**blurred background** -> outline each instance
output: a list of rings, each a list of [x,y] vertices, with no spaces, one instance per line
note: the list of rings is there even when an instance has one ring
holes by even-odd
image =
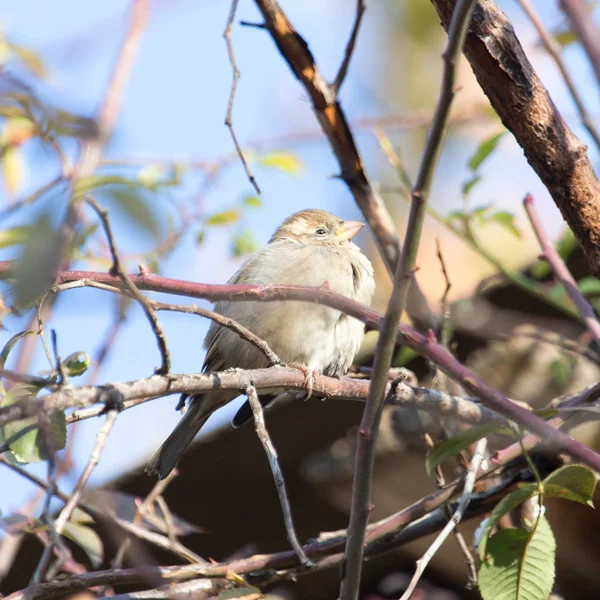
[[[245,175],[224,121],[233,74],[222,35],[230,8],[228,3],[154,0],[150,5],[137,56],[123,93],[122,107],[97,173],[116,179],[95,192],[96,201],[109,208],[120,253],[132,272],[138,263],[169,277],[212,283],[225,283],[248,255],[264,244],[283,218],[302,208],[320,207],[352,220],[362,218],[348,190],[337,176],[337,164],[302,89],[264,31],[239,25],[239,21],[261,21],[252,1],[241,1],[231,35],[241,75],[233,109],[233,125],[262,193],[258,196]],[[419,281],[433,308],[439,308],[445,285],[434,240],[439,239],[452,284],[450,302],[470,297],[498,270],[483,254],[492,253],[510,271],[531,264],[539,254],[520,205],[526,192],[533,193],[547,231],[558,240],[565,227],[551,198],[491,109],[463,58],[451,124],[431,194],[431,203],[439,218],[428,217],[419,259]],[[388,142],[400,152],[406,172],[414,177],[440,84],[445,35],[431,2],[423,0],[369,2],[341,99],[369,175],[376,184],[402,234],[408,209],[400,178],[382,148]],[[0,25],[0,95],[28,94],[64,125],[93,135],[91,120],[96,117],[131,18],[129,4],[114,0],[99,3],[19,1],[3,3]],[[32,134],[25,121],[6,112],[1,113],[0,260],[19,258],[34,231],[54,230],[64,217],[70,190],[54,180],[61,175],[61,159],[76,163],[79,149],[75,136],[58,136],[61,151]],[[81,382],[94,376],[96,383],[136,379],[150,375],[161,360],[145,317],[137,306],[123,306],[107,292],[82,289],[62,293],[52,308],[46,329],[56,329],[60,354],[85,351],[94,363]],[[141,467],[179,420],[173,396],[121,413],[90,483],[100,486]],[[355,2],[282,2],[289,18],[306,40],[326,77],[335,76],[354,18]],[[515,1],[498,0],[498,5],[507,13],[528,56],[569,125],[588,146],[593,165],[598,166],[598,149],[592,144],[554,63],[545,52],[531,23]],[[594,120],[598,117],[598,88],[583,49],[570,38],[558,2],[532,1],[547,29],[560,36],[563,57]],[[198,372],[203,362],[202,341],[209,323],[196,317],[163,313],[159,316],[167,332],[175,372]],[[84,237],[72,256],[72,268],[104,271],[111,265],[101,231],[93,229],[97,217],[86,207]],[[60,480],[65,493],[74,485],[93,445],[99,421],[91,419],[69,429],[68,451],[74,466]],[[0,468],[0,513],[12,513],[32,498],[32,485],[6,468]],[[40,344],[34,336],[18,344],[6,366],[36,373],[50,368]],[[455,213],[456,224],[469,211],[485,207],[481,215],[505,215],[477,221],[479,251],[439,221]],[[384,311],[390,280],[379,259],[368,231],[357,239],[378,268],[378,291],[373,307]],[[31,310],[3,318],[0,347],[13,335],[30,327]],[[228,423],[239,401],[214,414],[206,431]],[[116,337],[100,364],[98,354],[111,332]],[[45,476],[45,466],[40,463],[27,466],[35,475]],[[13,292],[4,282],[0,290],[8,306]],[[373,341],[369,337],[364,350],[367,356]],[[469,160],[480,152],[481,164]]]

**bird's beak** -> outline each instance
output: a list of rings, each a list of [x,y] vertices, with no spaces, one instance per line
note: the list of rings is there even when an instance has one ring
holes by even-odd
[[[336,237],[338,240],[345,241],[351,240],[364,227],[364,223],[356,221],[345,221],[338,229],[336,232]]]

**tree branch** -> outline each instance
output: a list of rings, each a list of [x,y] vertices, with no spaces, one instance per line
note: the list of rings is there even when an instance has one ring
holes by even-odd
[[[556,451],[563,451],[600,472],[600,456],[594,451],[561,432],[555,430],[544,421],[526,409],[514,403],[497,390],[488,385],[458,361],[442,346],[430,337],[426,337],[407,325],[400,324],[397,329],[397,343],[402,343],[432,362],[474,396],[479,397],[484,405],[521,425],[542,438],[544,442],[554,445]],[[322,304],[354,317],[366,324],[368,329],[380,329],[382,317],[363,305],[336,293],[326,286],[314,287],[291,285],[219,285],[203,284],[171,279],[148,273],[130,276],[137,288],[142,289],[211,300],[250,301],[266,301],[297,300]],[[58,274],[56,282],[81,281],[94,281],[117,287],[123,286],[119,279],[109,274],[80,271],[65,271]],[[37,414],[35,404],[41,399],[33,399],[23,405],[17,404],[0,409],[0,423]],[[0,275],[10,273],[14,267],[12,263],[0,263]],[[95,391],[81,407],[96,402],[102,402]],[[106,388],[103,397],[108,393]],[[251,382],[245,381],[244,386]]]
[[[266,428],[262,406],[258,397],[256,389],[253,385],[249,385],[245,390],[253,414],[256,432],[262,444],[268,459],[275,483],[282,511],[288,539],[297,555],[301,564],[306,567],[312,567],[313,563],[308,558],[304,552],[297,536],[293,522],[290,505],[285,485],[285,481],[277,457],[277,453]]]
[[[340,600],[358,600],[364,551],[365,530],[371,510],[371,484],[379,426],[384,405],[387,373],[391,365],[396,341],[396,331],[403,312],[416,265],[416,261],[426,210],[427,199],[441,150],[452,101],[454,97],[455,67],[460,56],[473,9],[476,0],[459,0],[455,8],[449,29],[447,46],[443,54],[444,70],[440,94],[421,160],[413,192],[405,240],[394,278],[394,286],[380,331],[375,353],[371,385],[358,433],[352,492],[352,502],[348,538],[342,572]]]
[[[529,0],[517,0],[520,5],[531,21],[537,32],[546,50],[556,64],[575,104],[580,115],[583,124],[599,149],[600,149],[600,136],[590,116],[576,87],[572,77],[563,60],[561,54],[561,48],[558,42],[544,26],[542,21],[536,12]],[[598,36],[598,32],[596,32],[596,39]],[[589,17],[586,21],[590,21]],[[598,55],[600,58],[600,50]]]
[[[401,244],[393,221],[382,200],[373,187],[367,176],[351,130],[337,96],[335,85],[328,84],[321,72],[306,42],[294,27],[278,4],[276,0],[254,0],[265,21],[265,27],[269,32],[281,54],[294,74],[306,90],[317,119],[333,150],[341,171],[340,177],[344,180],[369,225],[380,253],[391,276],[395,271],[396,265],[400,257]],[[415,321],[431,326],[434,319],[433,314],[419,286],[414,284],[408,308],[408,312]],[[349,47],[346,52],[349,61],[348,50],[353,50]],[[355,22],[355,29],[360,24]]]
[[[148,300],[139,290],[132,281],[121,262],[116,244],[108,216],[108,210],[101,208],[92,197],[87,197],[86,201],[94,210],[100,219],[108,241],[112,261],[112,265],[109,271],[110,273],[118,276],[122,281],[129,294],[140,304],[149,322],[156,339],[157,343],[162,359],[162,366],[155,371],[160,374],[165,374],[169,373],[171,365],[170,356],[165,334],[153,308]]]
[[[249,167],[233,127],[232,117],[233,105],[237,88],[238,81],[240,77],[240,72],[236,62],[235,55],[231,38],[231,31],[237,8],[238,0],[232,0],[231,6],[223,37],[226,43],[230,65],[231,65],[233,75],[225,120],[225,124],[229,130],[236,152],[240,159],[246,174],[256,193],[260,195],[261,191],[256,180]]]
[[[506,127],[511,131],[522,148],[528,161],[543,182],[583,249],[591,269],[596,274],[600,274],[600,184],[586,154],[586,148],[569,128],[556,108],[525,54],[508,19],[491,0],[478,0],[464,50],[479,83]],[[444,27],[448,28],[456,0],[431,0],[440,15]]]
[[[271,554],[261,554],[222,563],[162,567],[146,566],[125,569],[100,571],[56,579],[51,582],[37,585],[26,590],[28,600],[47,599],[101,585],[116,585],[155,582],[174,583],[199,579],[226,577],[233,573],[246,576],[262,584],[283,578],[290,579],[302,574],[333,567],[341,562],[346,531],[342,531],[322,535],[304,547],[306,554],[314,560],[315,566],[311,569],[299,566],[297,554],[292,550]],[[409,542],[442,529],[447,522],[445,512],[440,506],[451,498],[439,492],[436,507],[430,495],[410,507],[369,527],[367,554],[373,556],[401,546]],[[498,486],[473,498],[463,520],[488,512],[502,496],[515,487],[516,471]],[[5,600],[21,600],[25,594],[25,590],[9,595]]]
[[[564,287],[580,315],[586,327],[596,342],[598,348],[600,349],[600,323],[592,307],[578,288],[577,283],[559,254],[549,241],[548,237],[544,231],[534,206],[534,199],[529,193],[525,198],[523,203],[533,229],[542,249],[544,258],[548,261],[556,277]]]
[[[572,27],[577,37],[581,42],[586,52],[594,70],[599,84],[600,84],[600,33],[594,23],[591,14],[591,8],[587,6],[583,0],[560,0],[560,6],[568,17]]]

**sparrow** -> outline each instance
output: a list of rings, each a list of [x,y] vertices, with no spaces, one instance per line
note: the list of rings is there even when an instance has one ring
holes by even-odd
[[[227,283],[232,284],[299,284],[307,286],[329,285],[329,289],[369,306],[375,289],[374,272],[371,263],[352,240],[365,224],[360,222],[346,221],[328,212],[317,209],[306,209],[291,215],[277,229],[266,246],[243,265]],[[242,302],[222,301],[215,304],[215,311],[236,321],[264,340],[282,361],[311,373],[318,372],[330,376],[342,376],[349,370],[364,338],[364,324],[352,317],[322,305],[300,301],[262,302]],[[177,464],[186,449],[217,406],[232,400],[240,394],[235,390],[224,390],[218,393],[190,395],[188,408],[182,419],[148,464],[146,472],[163,480]],[[213,322],[205,338],[206,355],[202,372],[212,372],[235,368],[254,369],[267,367],[268,363],[262,352],[254,345],[239,337],[236,333]],[[239,426],[253,417],[247,401],[233,418],[233,426]],[[260,398],[262,405],[268,405],[273,396]],[[187,396],[183,395],[179,405],[184,404]]]

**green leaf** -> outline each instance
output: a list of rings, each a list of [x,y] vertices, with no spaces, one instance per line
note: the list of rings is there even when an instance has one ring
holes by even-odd
[[[275,152],[269,153],[261,157],[259,161],[262,165],[280,170],[290,175],[296,176],[300,174],[302,169],[302,165],[298,158],[292,153],[280,151],[282,152]]]
[[[561,467],[549,475],[543,482],[544,492],[546,496],[562,498],[593,507],[594,507],[592,500],[597,483],[597,478],[593,471],[583,465],[575,464]]]
[[[51,437],[50,444],[52,448],[47,447],[46,441],[40,431],[38,421],[39,417],[35,416],[6,423],[2,429],[4,441],[9,447],[14,459],[21,463],[39,462],[48,459],[52,452],[64,448],[66,441],[66,421],[64,412],[56,411],[49,416],[49,432]],[[30,384],[20,383],[13,386],[9,392],[5,394],[0,404],[1,408],[36,396],[41,387]]]
[[[487,218],[486,223],[496,223],[508,232],[520,240],[522,237],[521,233],[518,229],[514,224],[515,216],[509,212],[500,211],[494,213]]]
[[[243,202],[246,206],[254,208],[258,208],[262,206],[262,203],[259,197],[255,195],[248,195],[243,198]]]
[[[94,529],[78,523],[69,522],[66,523],[63,531],[63,535],[70,539],[82,549],[88,557],[93,568],[97,569],[102,565],[104,558],[104,553],[103,544],[101,539]]]
[[[513,510],[521,504],[531,498],[538,493],[538,488],[536,484],[526,484],[504,497],[495,507],[486,521],[483,529],[481,533],[480,541],[478,547],[478,553],[481,560],[485,558],[487,544],[490,533],[504,515]]]
[[[62,256],[61,250],[62,246],[60,235],[51,225],[48,214],[42,214],[30,229],[30,234],[24,242],[20,255],[17,260],[17,265],[15,273],[15,281],[13,287],[15,304],[18,308],[23,309],[35,303],[52,285],[54,278],[54,274],[60,263]]]
[[[123,214],[130,218],[131,222],[156,236],[159,235],[161,228],[155,212],[150,208],[151,202],[145,196],[142,190],[120,188],[110,190],[105,193],[114,200],[115,206],[123,212]]]
[[[503,130],[502,132],[492,135],[484,139],[479,145],[475,152],[469,160],[468,165],[469,169],[474,172],[478,170],[482,163],[490,156],[497,146],[500,140],[505,133]]]
[[[487,560],[480,563],[478,578],[478,584],[483,600],[546,600],[552,591],[555,575],[555,561],[556,543],[550,526],[545,518],[541,517],[532,531],[514,528],[501,530],[490,538],[487,549]]]
[[[204,223],[209,226],[222,225],[228,225],[234,223],[238,221],[240,216],[238,211],[232,209],[213,214]]]
[[[62,361],[62,365],[65,370],[65,374],[68,376],[78,376],[84,374],[91,363],[88,356],[85,352],[79,351],[71,354]]]
[[[238,257],[253,253],[257,250],[258,246],[257,242],[253,234],[248,229],[240,233],[235,235],[232,241],[232,251],[234,256]]]
[[[578,287],[582,294],[589,296],[593,295],[595,296],[600,294],[600,280],[593,276],[586,276],[577,283]]]
[[[28,330],[23,332],[18,333],[12,336],[7,342],[0,353],[0,367],[1,369],[5,368],[6,361],[10,353],[18,342],[25,337],[29,335],[34,335],[38,333],[32,330]]]
[[[577,41],[577,37],[573,31],[569,29],[564,29],[566,30],[561,30],[557,31],[552,34],[554,38],[560,46],[565,47]]]
[[[30,234],[30,227],[26,226],[20,226],[0,231],[0,248],[8,247],[14,245],[24,243]]]
[[[116,186],[134,188],[139,187],[139,182],[136,187],[136,182],[122,176],[114,175],[89,175],[89,176],[78,178],[73,182],[73,195],[77,198],[81,198],[90,193],[92,193],[107,187]]]
[[[474,186],[478,184],[481,180],[482,178],[479,176],[473,176],[472,178],[462,184],[462,195],[466,197],[470,192]]]
[[[435,447],[426,460],[426,469],[429,474],[438,465],[449,458],[457,454],[480,439],[493,434],[501,434],[513,437],[512,432],[506,428],[496,424],[485,424],[483,425],[477,425],[462,431]]]

